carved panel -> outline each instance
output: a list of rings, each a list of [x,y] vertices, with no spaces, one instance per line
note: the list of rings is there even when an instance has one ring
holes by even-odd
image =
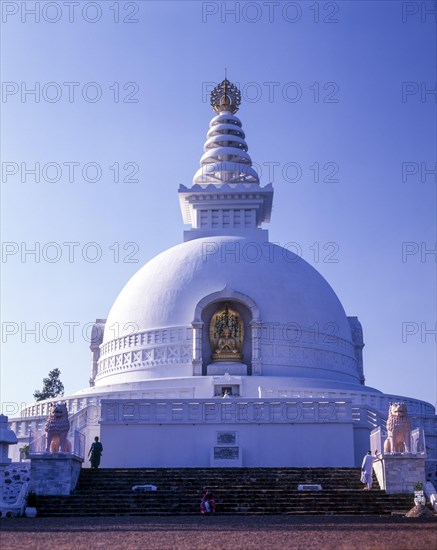
[[[217,432],[217,445],[236,445],[237,441],[237,432]]]
[[[169,360],[176,359],[179,357],[179,348],[177,347],[168,347],[167,350],[167,357]]]
[[[233,446],[235,447],[214,447],[214,459],[217,460],[238,460],[239,458],[239,447]]]

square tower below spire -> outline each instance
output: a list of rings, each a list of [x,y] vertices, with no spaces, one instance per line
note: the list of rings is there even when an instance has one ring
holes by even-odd
[[[190,230],[184,232],[184,241],[210,236],[239,236],[264,241],[268,241],[268,231],[261,228],[261,224],[270,222],[273,194],[272,183],[262,187],[258,184],[237,183],[239,184],[203,185],[196,184],[189,188],[181,184],[178,191],[183,222],[192,226]]]

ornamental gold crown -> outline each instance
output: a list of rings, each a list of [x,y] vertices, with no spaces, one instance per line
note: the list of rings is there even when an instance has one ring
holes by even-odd
[[[239,89],[226,78],[212,90],[210,98],[211,105],[213,109],[217,114],[221,114],[223,112],[229,112],[233,114],[237,112],[241,102],[241,94]]]

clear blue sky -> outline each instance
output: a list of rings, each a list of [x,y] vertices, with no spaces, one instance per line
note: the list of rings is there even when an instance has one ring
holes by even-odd
[[[90,363],[89,343],[81,336],[85,324],[106,317],[116,296],[133,273],[156,254],[182,241],[182,224],[177,195],[178,184],[189,185],[198,166],[211,114],[204,91],[222,79],[225,66],[231,80],[240,84],[244,98],[239,112],[253,161],[262,167],[261,184],[274,183],[275,195],[270,232],[271,240],[280,244],[297,243],[304,258],[322,273],[337,293],[348,315],[357,315],[363,324],[365,342],[364,359],[367,384],[385,391],[436,402],[436,336],[425,332],[436,327],[436,256],[425,252],[436,247],[436,178],[424,170],[436,168],[436,98],[426,91],[436,87],[436,28],[432,2],[227,2],[224,9],[222,2],[83,2],[70,13],[63,2],[38,2],[37,16],[24,12],[21,2],[2,2],[2,239],[4,243],[2,262],[2,350],[1,395],[4,402],[29,402],[49,370],[60,367],[67,395],[88,385]],[[39,322],[40,341],[22,331],[33,327]],[[21,169],[30,169],[39,162],[39,182]],[[40,242],[39,263],[33,255],[20,256]],[[101,259],[92,263],[96,251],[101,252]],[[37,95],[27,92],[37,84]],[[302,171],[297,179],[295,165]]]

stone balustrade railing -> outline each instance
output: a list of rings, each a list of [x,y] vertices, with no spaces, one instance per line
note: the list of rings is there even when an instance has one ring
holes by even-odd
[[[102,400],[102,407],[101,424],[125,424],[130,423],[153,424],[238,423],[242,424],[323,423],[344,423],[352,422],[351,400],[326,400],[322,401],[299,399],[294,400],[282,399],[248,399],[236,398],[234,399],[165,400]]]

